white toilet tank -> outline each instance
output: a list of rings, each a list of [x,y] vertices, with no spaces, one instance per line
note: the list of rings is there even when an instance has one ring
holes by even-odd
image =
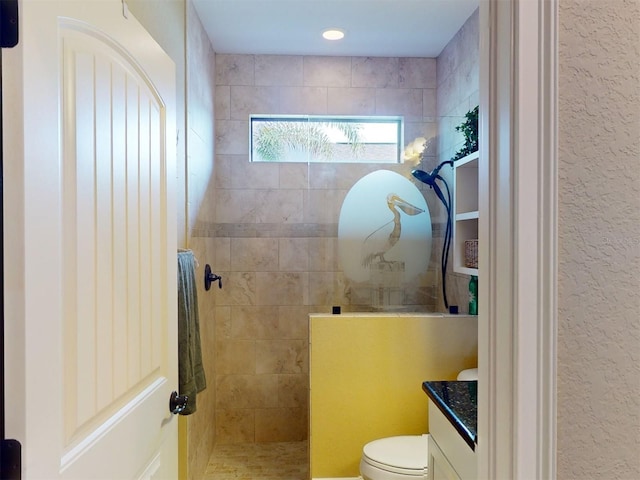
[[[458,374],[457,379],[457,380],[462,381],[467,381],[478,380],[478,370],[477,368],[474,368],[470,369],[463,370]]]

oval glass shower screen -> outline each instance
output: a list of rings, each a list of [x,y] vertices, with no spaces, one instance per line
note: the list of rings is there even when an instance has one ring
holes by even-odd
[[[338,239],[339,257],[346,278],[354,282],[368,283],[372,289],[395,289],[398,297],[406,284],[415,280],[418,275],[426,273],[431,255],[432,235],[431,217],[424,197],[418,188],[410,181],[401,175],[388,170],[379,170],[363,177],[350,189],[345,198],[340,213],[338,228]],[[399,299],[387,298],[388,303],[397,304]]]

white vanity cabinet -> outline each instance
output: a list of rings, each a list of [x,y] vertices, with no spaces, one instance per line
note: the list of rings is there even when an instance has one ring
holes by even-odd
[[[430,398],[428,402],[429,418],[429,429],[430,433],[428,446],[429,452],[428,475],[429,480],[476,480],[477,474],[476,455],[474,451]]]
[[[478,166],[479,152],[477,151],[457,160],[454,164],[454,197],[453,220],[453,268],[455,272],[471,275],[478,275],[478,269],[470,267],[465,264],[465,240],[478,240],[478,221],[479,217],[478,194]]]

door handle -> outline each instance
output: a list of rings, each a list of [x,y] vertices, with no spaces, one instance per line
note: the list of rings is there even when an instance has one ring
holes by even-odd
[[[172,414],[178,414],[185,410],[187,406],[188,402],[188,396],[184,395],[179,395],[175,390],[171,394],[169,402],[169,409]]]

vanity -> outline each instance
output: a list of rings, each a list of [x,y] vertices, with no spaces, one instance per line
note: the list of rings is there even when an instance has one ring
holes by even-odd
[[[475,451],[477,439],[477,381],[429,381],[423,383],[423,389],[428,397],[429,427],[429,451],[428,476],[429,480],[476,480],[477,474],[476,455]]]

